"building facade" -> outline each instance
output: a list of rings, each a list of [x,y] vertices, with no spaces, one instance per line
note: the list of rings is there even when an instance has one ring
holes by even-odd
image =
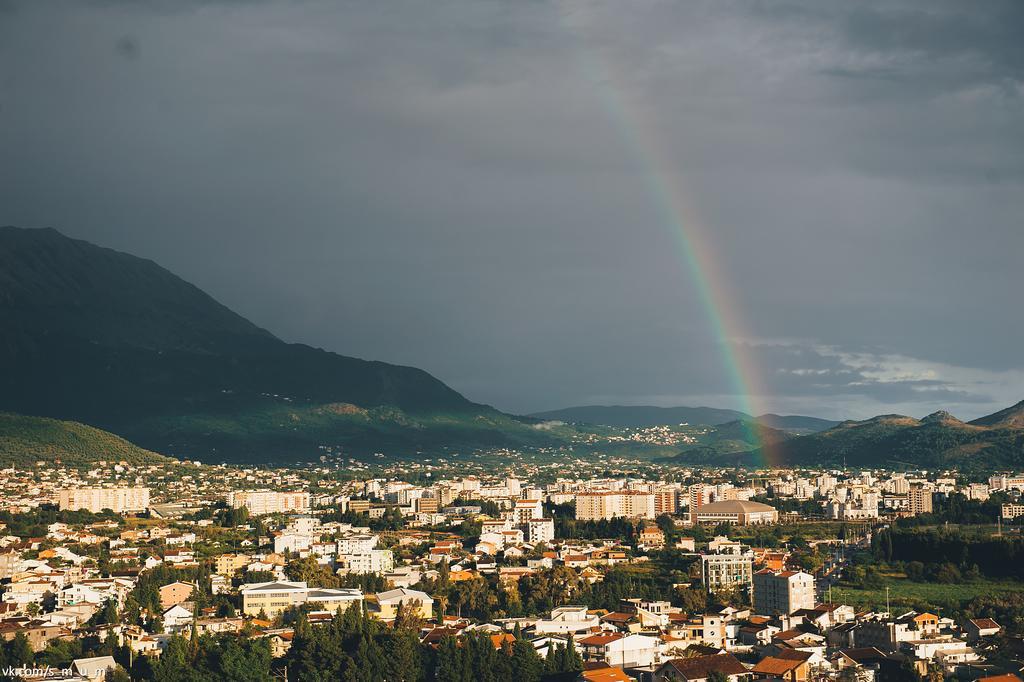
[[[150,489],[146,487],[127,487],[123,488],[75,488],[58,490],[57,503],[60,510],[86,510],[94,513],[98,513],[105,509],[110,509],[116,513],[137,512],[145,511],[149,507]]]
[[[655,493],[641,491],[618,490],[616,491],[597,491],[577,493],[575,501],[576,509],[576,518],[582,520],[609,520],[617,517],[641,519],[652,519],[656,518],[655,505]]]
[[[800,609],[813,609],[816,599],[814,576],[801,571],[774,571],[766,569],[753,574],[753,600],[755,613],[762,615],[788,615]]]
[[[261,491],[232,491],[229,495],[228,504],[233,508],[246,507],[253,516],[276,513],[308,512],[310,508],[310,496],[308,492],[299,491],[293,492]]]

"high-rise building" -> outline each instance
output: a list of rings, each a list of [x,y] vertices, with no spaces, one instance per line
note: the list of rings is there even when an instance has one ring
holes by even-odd
[[[688,510],[690,517],[691,523],[697,523],[697,512],[703,506],[711,502],[711,489],[707,486],[703,484],[694,484],[689,487],[688,494]]]
[[[816,597],[814,576],[801,571],[775,571],[765,569],[753,574],[753,600],[755,613],[762,615],[788,615],[800,609],[812,609],[815,605]]]
[[[150,489],[146,487],[114,488],[75,488],[58,490],[57,501],[60,510],[87,510],[97,514],[106,508],[118,513],[145,511],[149,506]]]
[[[914,485],[910,487],[908,494],[908,509],[911,515],[916,515],[933,512],[932,493],[931,489],[923,486]]]
[[[679,508],[679,489],[674,487],[661,487],[654,490],[655,500],[655,515],[678,513]]]

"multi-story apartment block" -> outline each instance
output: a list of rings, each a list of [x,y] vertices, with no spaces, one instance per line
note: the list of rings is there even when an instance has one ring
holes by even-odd
[[[1024,476],[1008,476],[1004,474],[990,477],[989,482],[990,489],[994,491],[999,490],[1005,490],[1016,489],[1024,492]]]
[[[909,487],[908,498],[908,510],[911,515],[917,515],[927,513],[931,513],[933,509],[932,498],[932,490],[927,487],[918,485],[914,485]]]
[[[679,500],[680,492],[678,488],[672,487],[657,488],[654,492],[655,498],[655,515],[668,514],[676,514],[679,510]]]
[[[606,491],[581,492],[576,495],[576,518],[582,520],[595,520],[610,519],[618,517],[645,519],[652,519],[656,517],[655,508],[655,494],[647,492],[623,490],[611,491]]]
[[[231,507],[236,508],[246,507],[253,516],[276,513],[305,512],[310,511],[310,496],[308,492],[299,491],[293,492],[261,491],[232,491],[227,498]]]
[[[775,571],[765,569],[753,574],[753,600],[755,613],[762,615],[788,615],[799,609],[813,609],[816,599],[814,576],[801,571]]]
[[[539,543],[550,543],[554,541],[555,533],[554,520],[550,518],[538,518],[527,521],[527,533],[529,542],[536,544]]]
[[[709,553],[701,555],[703,583],[708,591],[732,588],[749,588],[752,584],[754,552],[748,547],[735,542],[720,542],[711,547]]]
[[[1024,516],[1024,503],[1004,503],[1001,507],[1001,516],[1003,519],[1012,520],[1022,516]]]
[[[515,501],[515,505],[513,509],[513,523],[516,525],[522,525],[526,524],[533,519],[538,519],[543,517],[543,505],[541,499],[521,499]]]
[[[150,491],[148,487],[133,487],[107,488],[92,487],[88,488],[74,488],[58,490],[57,501],[60,510],[87,510],[97,514],[106,508],[118,513],[145,511],[149,506]]]
[[[253,561],[253,557],[243,554],[223,554],[216,557],[215,568],[215,573],[222,575],[229,576],[240,570]]]
[[[381,575],[394,569],[395,563],[392,551],[384,549],[374,549],[364,552],[352,554],[339,554],[337,558],[340,572]]]

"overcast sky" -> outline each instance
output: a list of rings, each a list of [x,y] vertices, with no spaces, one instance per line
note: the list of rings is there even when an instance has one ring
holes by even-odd
[[[1024,398],[1024,2],[680,1],[398,1],[0,0],[0,224],[43,227],[153,259],[280,337],[351,355],[423,367],[473,399],[520,412],[591,403],[739,406],[717,338],[652,185],[652,173],[683,196],[715,256],[705,267],[734,292],[729,312],[741,321],[727,342],[753,359],[766,387],[756,404],[778,412],[860,418],[892,411],[920,416],[941,408],[970,419]]]

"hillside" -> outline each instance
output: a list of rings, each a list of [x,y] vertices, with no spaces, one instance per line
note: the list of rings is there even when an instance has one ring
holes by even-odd
[[[740,465],[749,455],[751,449],[763,444],[771,446],[788,441],[795,437],[790,433],[763,425],[757,420],[737,420],[716,426],[699,443],[674,456],[658,458],[654,461],[666,463],[678,463],[696,465]]]
[[[754,417],[735,410],[705,407],[609,406],[580,406],[530,414],[535,418],[573,423],[623,427],[643,427],[684,424],[697,424],[715,426],[737,421],[751,421]],[[800,434],[816,432],[835,426],[838,422],[798,415],[788,416],[765,414],[755,420],[769,428]]]
[[[59,461],[68,466],[83,466],[99,461],[125,461],[134,464],[169,462],[167,458],[139,447],[113,434],[80,423],[46,418],[32,417],[0,412],[0,466],[19,466],[39,461],[50,462]]]
[[[780,415],[768,413],[757,417],[757,422],[765,426],[793,434],[801,435],[819,432],[837,426],[839,422],[814,417],[797,415]]]
[[[767,460],[778,466],[829,465],[857,467],[940,468],[952,467],[973,470],[1018,469],[1024,466],[1024,427],[1019,426],[1024,407],[1023,403],[966,424],[945,412],[937,412],[920,420],[901,415],[884,415],[861,421],[847,421],[831,429],[773,444],[769,453],[756,450],[719,458],[716,463],[756,464]],[[708,463],[707,452],[698,457],[683,451],[675,461],[699,463]]]
[[[408,452],[447,444],[465,447],[552,442],[552,436],[486,406],[475,404],[421,369],[347,357],[305,345],[285,343],[225,307],[206,294],[153,262],[67,237],[52,229],[0,228],[0,358],[0,410],[82,421],[117,433],[145,447],[175,455],[218,461],[308,461],[321,455],[320,445],[344,447],[350,453],[385,451]],[[316,433],[299,428],[291,419],[265,421],[264,416],[340,404],[370,411],[358,422],[346,414],[320,420]]]

